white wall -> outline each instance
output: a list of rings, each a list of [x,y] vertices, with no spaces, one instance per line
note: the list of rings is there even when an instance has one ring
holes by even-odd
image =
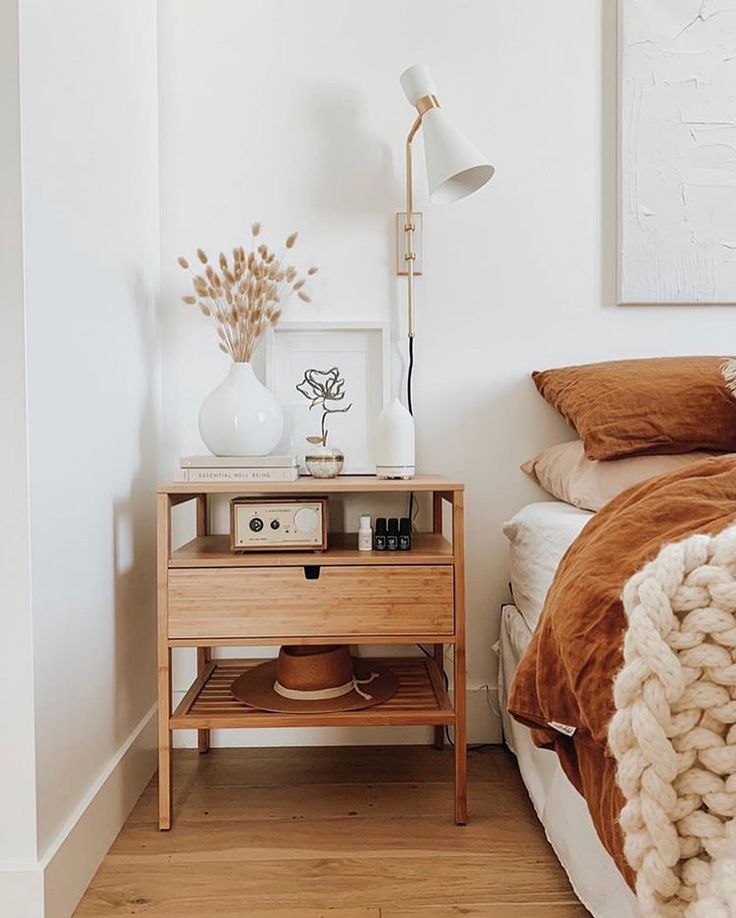
[[[0,271],[2,282],[0,297],[0,429],[2,433],[0,456],[0,480],[5,483],[0,521],[0,640],[4,656],[0,671],[0,792],[0,865],[6,868],[5,875],[0,874],[0,901],[8,901],[12,894],[3,881],[9,881],[8,872],[14,867],[21,870],[36,862],[33,697],[33,674],[28,527],[28,501],[22,215],[20,135],[20,104],[17,7],[10,3],[0,4],[0,118],[3,154],[0,158]]]
[[[496,682],[491,646],[497,634],[499,604],[508,596],[502,521],[538,493],[517,468],[522,459],[571,433],[536,394],[528,375],[531,369],[626,356],[720,352],[736,341],[736,314],[722,308],[615,308],[615,4],[596,0],[518,0],[514,3],[486,0],[376,0],[363,4],[324,0],[189,0],[160,0],[160,51],[162,258],[164,293],[164,458],[170,475],[180,454],[203,450],[195,429],[198,405],[227,369],[205,323],[178,302],[185,284],[174,258],[201,245],[215,250],[242,240],[252,219],[260,219],[276,238],[297,226],[304,260],[322,265],[313,307],[290,307],[290,318],[377,318],[403,309],[403,285],[392,275],[393,213],[402,206],[403,141],[413,115],[396,80],[404,67],[420,59],[432,64],[443,105],[498,167],[495,179],[480,194],[449,208],[427,206],[422,166],[417,167],[418,206],[425,211],[425,274],[418,282],[416,402],[419,469],[461,476],[467,481],[468,601],[471,687]],[[485,703],[474,714],[472,738],[485,737],[490,719]]]
[[[126,789],[106,782],[147,723],[155,697],[155,545],[154,500],[158,430],[158,340],[154,302],[158,278],[158,209],[156,20],[154,0],[114,3],[22,0],[20,22],[26,297],[28,417],[35,693],[37,840],[39,862],[49,864],[101,789],[108,788],[112,808],[124,808]],[[97,824],[91,851],[78,840],[80,859],[102,853],[117,829],[112,818]],[[74,894],[69,865],[56,873],[68,896]],[[59,907],[47,899],[47,916]]]

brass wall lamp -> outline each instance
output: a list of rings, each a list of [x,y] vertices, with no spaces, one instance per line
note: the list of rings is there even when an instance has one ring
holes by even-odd
[[[386,405],[377,420],[374,450],[377,476],[381,478],[412,478],[415,473],[415,431],[412,390],[415,327],[414,278],[421,270],[417,264],[416,238],[422,215],[413,209],[413,140],[422,128],[430,202],[435,203],[454,203],[479,189],[491,179],[495,170],[483,155],[454,125],[441,107],[437,97],[436,87],[426,64],[414,64],[401,75],[400,82],[409,101],[418,111],[406,140],[406,212],[397,214],[397,273],[407,275],[408,323],[407,407],[397,397]],[[411,494],[408,515],[412,520],[414,502]]]
[[[416,108],[417,114],[406,140],[406,212],[397,215],[397,229],[404,240],[403,246],[397,245],[399,256],[398,273],[407,275],[408,330],[410,354],[407,395],[409,410],[412,414],[411,372],[413,367],[413,339],[415,335],[414,281],[417,272],[416,232],[422,215],[413,209],[413,140],[422,128],[430,202],[442,204],[453,203],[475,192],[488,182],[494,174],[494,168],[482,154],[451,121],[438,101],[435,83],[426,64],[415,64],[402,73],[400,82],[408,100]]]

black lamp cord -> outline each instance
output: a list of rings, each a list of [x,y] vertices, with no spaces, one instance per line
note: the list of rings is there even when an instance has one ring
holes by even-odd
[[[413,378],[414,356],[414,337],[410,336],[408,340],[409,356],[407,379],[407,403],[409,412],[413,417],[412,376]]]
[[[413,405],[412,386],[414,362],[414,337],[410,335],[408,341],[408,350],[409,356],[407,378],[407,404],[409,413],[413,418]],[[410,527],[413,531],[414,494],[410,491],[408,507],[408,517],[410,521]]]

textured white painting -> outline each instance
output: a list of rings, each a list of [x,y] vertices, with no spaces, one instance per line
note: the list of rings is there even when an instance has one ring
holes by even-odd
[[[736,0],[620,0],[619,251],[619,303],[736,303]]]

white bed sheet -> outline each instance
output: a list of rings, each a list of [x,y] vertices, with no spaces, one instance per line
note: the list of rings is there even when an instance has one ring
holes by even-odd
[[[517,758],[521,775],[548,839],[580,900],[595,918],[642,918],[635,897],[599,840],[585,802],[564,774],[556,755],[550,751],[537,748],[533,743],[529,729],[515,721],[506,713],[508,690],[521,657],[531,638],[531,632],[524,618],[515,606],[510,604],[503,607],[501,624],[499,682],[505,741]]]
[[[546,501],[526,505],[503,526],[503,531],[509,541],[509,567],[512,593],[515,605],[531,630],[537,625],[545,598],[562,557],[584,527],[595,514],[559,501]]]

